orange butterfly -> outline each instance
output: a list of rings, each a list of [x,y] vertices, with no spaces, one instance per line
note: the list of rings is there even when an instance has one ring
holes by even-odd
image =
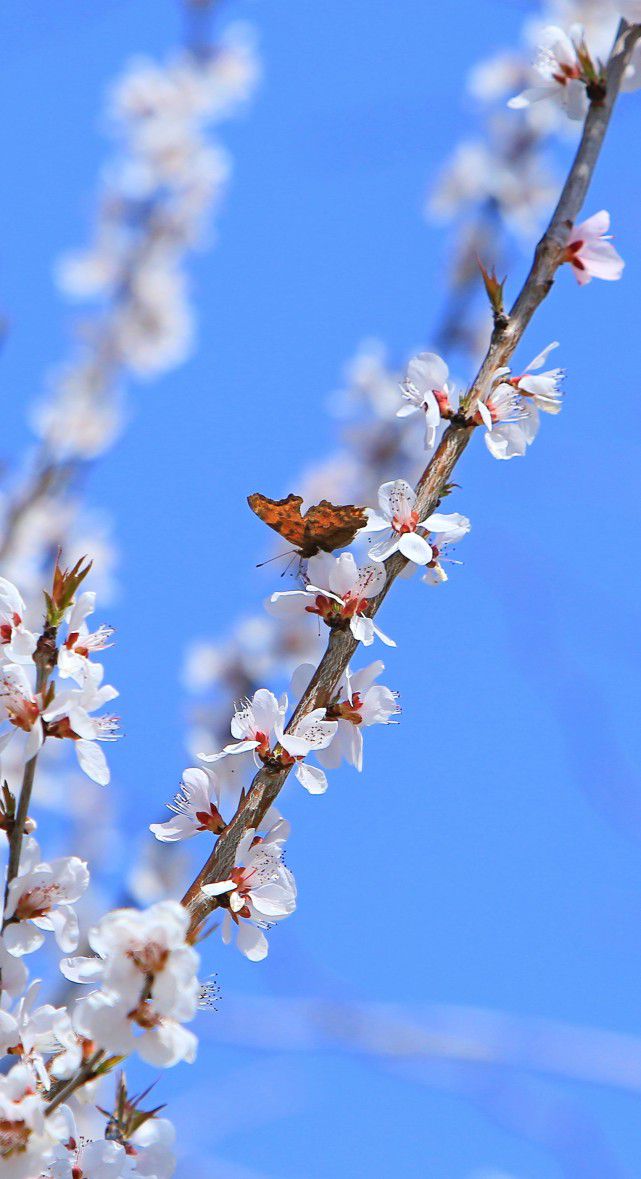
[[[256,515],[293,545],[304,559],[312,557],[320,551],[329,552],[349,545],[368,519],[365,509],[351,505],[337,506],[326,500],[309,508],[305,514],[301,514],[302,497],[292,494],[281,500],[271,499],[258,493],[248,496],[248,505]]]

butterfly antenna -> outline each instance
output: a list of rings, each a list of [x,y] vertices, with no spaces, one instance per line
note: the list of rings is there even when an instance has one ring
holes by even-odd
[[[281,578],[287,574],[291,567],[298,554],[294,551],[287,564],[283,570],[281,574]]]
[[[286,552],[276,555],[271,558],[267,559],[263,562],[257,563],[256,568],[260,568],[264,566],[277,560],[281,559],[290,555],[291,550],[287,550]],[[288,564],[287,568],[290,566]],[[288,563],[291,564],[291,561]]]

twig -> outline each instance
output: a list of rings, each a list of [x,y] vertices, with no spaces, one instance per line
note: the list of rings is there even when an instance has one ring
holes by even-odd
[[[437,508],[443,491],[474,430],[473,419],[478,399],[484,392],[494,372],[510,359],[535,312],[551,289],[557,269],[562,263],[569,230],[580,212],[595,168],[627,65],[641,29],[621,21],[608,63],[606,96],[600,101],[591,103],[584,124],[580,144],[548,227],[536,249],[531,269],[505,323],[495,328],[488,350],[477,375],[461,406],[461,415],[447,430],[417,486],[417,509],[423,519]],[[208,860],[188,889],[182,902],[190,911],[192,930],[196,930],[217,905],[216,898],[206,897],[201,891],[203,885],[227,878],[234,864],[236,847],[247,830],[258,827],[263,817],[278,795],[289,775],[290,766],[275,770],[266,768],[258,771],[248,792],[225,831],[220,835]],[[358,644],[349,631],[333,629],[330,633],[327,649],[288,725],[289,732],[303,715],[328,703]],[[397,552],[385,562],[387,578],[383,592],[373,600],[368,613],[373,616],[379,609],[393,582],[407,563]]]
[[[51,1095],[48,1099],[45,1116],[50,1116],[58,1106],[62,1104],[77,1090],[94,1079],[95,1070],[101,1062],[104,1055],[103,1050],[97,1050],[86,1062],[82,1064],[77,1073]]]
[[[9,838],[9,852],[3,911],[3,929],[5,922],[4,917],[9,887],[18,872],[24,831],[30,805],[39,753],[39,750],[25,764],[19,800],[16,814]],[[56,632],[54,628],[46,627],[40,639],[34,658],[37,665],[37,671],[35,692],[38,697],[45,694],[50,674],[55,663],[56,651]]]

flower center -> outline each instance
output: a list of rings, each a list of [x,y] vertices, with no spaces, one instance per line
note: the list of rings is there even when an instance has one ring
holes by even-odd
[[[415,531],[419,521],[419,514],[417,510],[412,510],[407,518],[401,519],[396,513],[392,519],[392,526],[395,531],[400,534],[407,534]]]
[[[169,957],[169,951],[166,947],[154,942],[150,942],[138,949],[128,951],[128,956],[137,968],[145,975],[159,973],[165,966]]]
[[[45,885],[39,885],[26,892],[20,897],[15,910],[15,916],[18,921],[27,920],[44,916],[48,913],[60,897],[60,886],[56,883]]]

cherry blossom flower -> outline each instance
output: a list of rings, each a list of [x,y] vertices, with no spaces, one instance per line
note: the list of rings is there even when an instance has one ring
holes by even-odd
[[[559,386],[564,376],[564,370],[557,368],[541,373],[536,372],[545,362],[549,354],[558,344],[554,341],[532,360],[521,376],[511,376],[509,368],[503,367],[495,370],[488,381],[485,392],[478,401],[475,422],[486,425],[485,443],[495,458],[504,460],[524,455],[528,446],[534,441],[539,429],[539,410],[552,414],[559,413],[562,403],[562,394]]]
[[[391,718],[399,713],[398,694],[386,687],[373,683],[385,668],[383,662],[379,660],[354,673],[348,666],[339,684],[332,703],[326,714],[337,722],[336,734],[328,747],[317,755],[325,768],[338,768],[343,758],[360,772],[363,764],[363,729],[374,724],[392,724]],[[308,683],[314,670],[313,665],[301,665],[292,678],[292,690],[303,692]]]
[[[283,720],[287,706],[287,697],[283,696],[279,701],[268,689],[260,688],[235,711],[231,723],[231,733],[237,740],[224,747],[222,751],[208,754],[200,753],[199,757],[206,762],[217,762],[230,755],[250,754],[256,766],[272,758],[272,747],[276,741],[277,725]]]
[[[150,829],[157,839],[163,842],[173,842],[189,838],[203,831],[210,831],[217,835],[224,829],[225,823],[220,813],[221,799],[221,789],[216,775],[213,771],[193,766],[183,772],[180,789],[176,796],[173,804],[168,804],[168,809],[173,812],[173,817],[161,824],[155,823],[150,825]]]
[[[7,924],[3,934],[4,944],[9,953],[19,957],[40,948],[44,940],[43,930],[53,932],[58,945],[66,954],[77,947],[79,933],[78,920],[72,906],[85,892],[89,883],[89,874],[86,863],[76,856],[58,858],[48,862],[41,860],[39,847],[34,838],[30,837],[24,841],[18,876],[9,883],[5,913]]]
[[[543,367],[551,351],[558,347],[558,342],[552,342],[528,364],[523,374],[517,377],[511,377],[509,381],[526,399],[526,407],[530,398],[538,410],[551,414],[560,412],[562,405],[562,393],[560,389],[560,384],[565,375],[565,370],[558,368],[551,369],[541,373],[535,371]]]
[[[149,1179],[170,1179],[174,1173],[176,1160],[173,1151],[175,1136],[174,1127],[167,1119],[152,1117],[126,1138],[126,1142],[106,1138],[88,1139],[80,1135],[70,1108],[64,1107],[67,1126],[64,1142],[55,1148],[53,1161],[46,1173],[47,1179],[127,1179],[131,1176],[145,1176]]]
[[[23,621],[26,611],[26,606],[16,586],[5,578],[0,577],[0,662],[15,663],[31,663],[37,640],[35,635],[25,627]]]
[[[264,932],[274,923],[291,914],[296,908],[296,887],[293,875],[283,864],[283,846],[290,832],[290,824],[279,817],[269,827],[265,835],[260,837],[253,829],[247,832],[238,845],[234,867],[229,879],[204,886],[202,890],[206,896],[218,898],[218,904],[227,907],[221,930],[224,944],[230,944],[235,924],[237,928],[236,943],[240,951],[253,962],[264,959],[268,952],[268,943]],[[277,812],[271,811],[266,818],[267,824]]]
[[[135,1162],[137,1175],[145,1176],[149,1179],[170,1179],[174,1175],[176,1160],[174,1153],[175,1135],[175,1128],[168,1119],[155,1117],[145,1122],[128,1139],[128,1149]]]
[[[44,1056],[56,1057],[51,1062],[51,1071],[56,1078],[70,1076],[80,1065],[82,1058],[82,1049],[72,1029],[69,1014],[65,1008],[57,1008],[49,1003],[36,1008],[35,1003],[40,987],[40,980],[34,980],[18,1003],[15,1014],[5,1009],[0,1010],[0,1052],[6,1053],[10,1050],[22,1057],[23,1063],[29,1064],[43,1087],[49,1089],[51,1082]]]
[[[127,1150],[120,1142],[104,1139],[78,1141],[75,1136],[69,1138],[57,1148],[56,1157],[47,1172],[46,1179],[103,1179],[126,1179],[139,1173],[136,1168],[135,1160],[131,1158]]]
[[[71,678],[82,687],[92,672],[89,660],[91,655],[110,646],[109,640],[114,631],[111,627],[100,626],[96,632],[90,633],[85,619],[95,610],[96,593],[87,591],[81,594],[71,609],[67,622],[67,638],[59,647],[57,666],[60,679]]]
[[[450,522],[449,528],[441,533],[436,538],[430,535],[430,544],[432,548],[432,559],[425,568],[425,571],[421,579],[425,584],[433,585],[440,584],[448,580],[447,574],[443,567],[443,562],[450,564],[461,564],[448,555],[450,547],[464,537],[471,530],[471,524],[468,518],[457,513],[452,513],[449,518]]]
[[[419,565],[427,565],[432,559],[432,548],[425,535],[418,532],[419,528],[438,537],[439,533],[448,531],[452,523],[452,516],[436,512],[422,520],[416,507],[416,494],[405,480],[397,480],[382,484],[378,492],[380,514],[370,510],[365,531],[377,531],[391,528],[390,537],[370,547],[369,554],[374,561],[384,561],[398,550],[407,560]]]
[[[588,103],[584,71],[573,41],[562,29],[555,26],[548,26],[542,32],[538,54],[533,67],[535,84],[510,100],[508,106],[514,109],[521,109],[542,101],[547,101],[559,106],[572,120],[583,120],[587,111]]]
[[[41,694],[35,692],[25,668],[17,664],[9,664],[0,670],[0,752],[4,749],[17,731],[21,730],[27,734],[24,752],[25,761],[37,754],[44,740],[44,730],[42,718],[43,702]]]
[[[117,731],[118,719],[110,715],[95,716],[91,714],[120,694],[112,685],[102,685],[103,669],[99,664],[89,665],[89,673],[81,688],[68,689],[58,694],[43,713],[48,737],[72,739],[79,765],[89,778],[99,785],[107,785],[110,780],[110,771],[103,752],[98,743],[116,740],[119,735]]]
[[[509,368],[500,368],[493,373],[482,396],[478,400],[475,421],[486,426],[485,443],[491,454],[498,459],[509,459],[516,456],[523,456],[536,435],[539,421],[526,411],[523,400],[518,390],[504,378],[509,372]]]
[[[327,747],[335,737],[338,722],[326,719],[326,709],[317,708],[300,718],[295,724],[291,732],[285,732],[281,722],[275,728],[280,745],[289,757],[289,764],[295,764],[294,774],[303,787],[311,794],[325,793],[328,786],[327,778],[322,770],[317,767],[305,763],[304,759],[311,752],[317,752]],[[281,753],[281,761],[287,765],[287,758]]]
[[[52,1160],[55,1148],[65,1131],[65,1120],[58,1110],[51,1116],[45,1117],[46,1106],[37,1088],[36,1077],[30,1068],[23,1064],[16,1064],[6,1075],[0,1075],[0,1157],[3,1179],[31,1179],[42,1172]]]
[[[143,1060],[160,1067],[170,1067],[181,1060],[194,1061],[197,1047],[196,1036],[182,1025],[196,1014],[200,989],[196,973],[200,957],[188,942],[189,916],[185,908],[176,901],[161,901],[144,911],[121,909],[106,915],[89,934],[89,944],[98,957],[67,958],[61,962],[61,971],[71,981],[82,983],[100,982],[101,986],[80,1001],[74,1015],[75,1030],[111,1052],[122,1055],[138,1051]]]
[[[337,557],[327,553],[320,553],[308,560],[306,575],[307,583],[303,590],[282,591],[273,593],[267,606],[274,615],[287,617],[293,612],[303,611],[320,616],[330,628],[347,621],[354,637],[368,647],[377,635],[388,647],[397,645],[377,627],[373,619],[365,614],[370,601],[383,590],[386,580],[385,569],[379,563],[358,567],[352,553],[344,553]]]
[[[569,262],[572,267],[575,277],[580,285],[586,285],[594,277],[609,281],[615,281],[621,277],[625,263],[612,244],[608,232],[610,225],[610,214],[605,210],[601,210],[580,224],[572,228],[566,248],[564,261]]]
[[[426,448],[431,449],[435,443],[437,430],[442,419],[451,416],[452,410],[449,398],[450,392],[448,384],[449,367],[436,353],[424,352],[410,361],[405,378],[401,386],[401,393],[407,403],[397,411],[397,417],[403,417],[422,411],[425,417],[426,437]]]

